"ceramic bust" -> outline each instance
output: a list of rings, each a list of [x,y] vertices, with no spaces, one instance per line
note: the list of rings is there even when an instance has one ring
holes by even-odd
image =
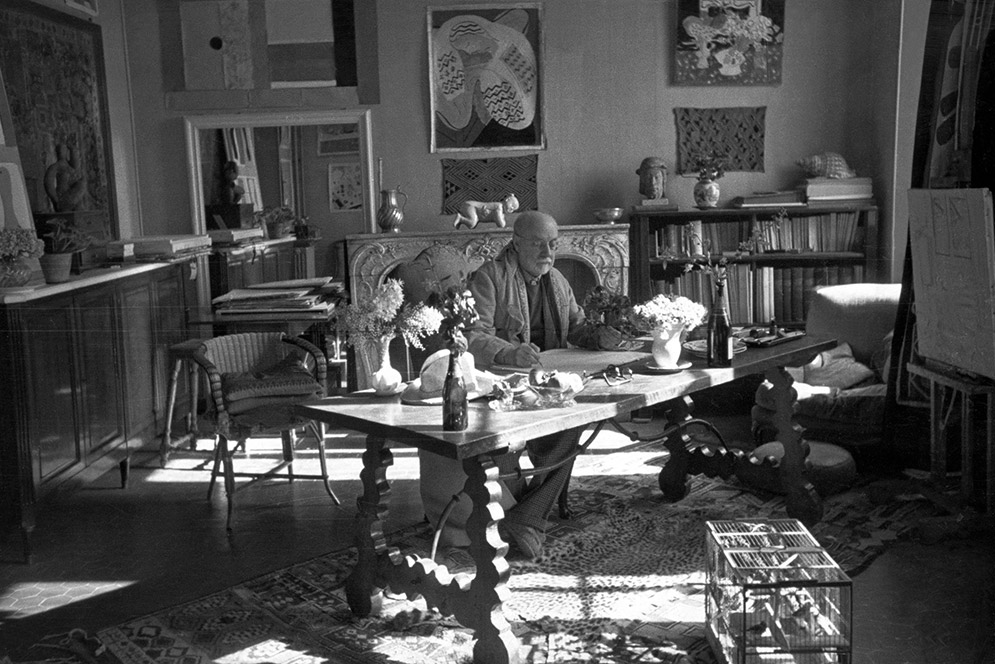
[[[640,178],[639,193],[649,200],[659,200],[666,199],[666,183],[667,169],[663,159],[656,157],[648,157],[643,159],[636,173]]]

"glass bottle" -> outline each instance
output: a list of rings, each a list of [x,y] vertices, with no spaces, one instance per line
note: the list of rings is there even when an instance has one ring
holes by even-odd
[[[707,333],[707,363],[709,367],[728,367],[732,366],[734,337],[732,332],[725,291],[725,279],[720,277],[716,282],[716,291],[709,319]]]
[[[450,348],[449,366],[443,387],[443,431],[464,431],[468,425],[468,396],[461,361],[462,350],[457,347]]]

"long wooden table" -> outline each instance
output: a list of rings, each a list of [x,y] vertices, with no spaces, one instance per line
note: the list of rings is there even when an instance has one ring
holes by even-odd
[[[694,392],[753,374],[763,374],[772,384],[777,409],[774,421],[785,450],[779,469],[786,489],[787,515],[811,524],[822,518],[822,502],[803,474],[804,454],[799,433],[792,426],[792,380],[783,367],[803,365],[817,354],[836,345],[836,340],[807,336],[770,348],[751,348],[735,357],[732,368],[708,369],[703,359],[690,357],[693,366],[679,374],[665,375],[650,373],[644,367],[649,354],[555,351],[558,367],[543,363],[546,369],[572,370],[627,361],[634,373],[631,381],[613,387],[594,379],[575,398],[575,407],[503,412],[491,410],[485,400],[471,401],[467,431],[443,432],[441,406],[403,405],[398,397],[378,397],[367,390],[298,407],[301,413],[327,424],[367,434],[361,476],[363,494],[358,500],[355,539],[359,559],[346,582],[347,600],[355,615],[365,616],[380,610],[383,588],[412,597],[423,596],[429,605],[454,616],[461,624],[475,630],[474,662],[488,663],[522,662],[525,655],[502,612],[510,569],[505,557],[508,545],[499,537],[497,525],[504,514],[499,502],[501,491],[495,457],[524,447],[529,439],[615,418],[641,408],[686,397]],[[468,477],[464,489],[473,506],[466,528],[471,540],[469,551],[477,567],[474,578],[453,577],[445,567],[425,558],[406,556],[387,544],[383,526],[389,508],[390,488],[385,472],[392,463],[390,443],[406,445],[460,460]],[[678,458],[669,460],[683,473],[688,466],[678,447],[668,447]]]

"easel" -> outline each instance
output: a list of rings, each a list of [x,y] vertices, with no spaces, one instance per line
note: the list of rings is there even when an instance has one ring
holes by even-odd
[[[925,378],[930,383],[930,474],[932,482],[937,486],[943,486],[947,476],[947,427],[951,414],[959,399],[961,419],[961,473],[960,492],[961,500],[965,504],[973,497],[974,491],[973,467],[975,435],[974,418],[976,397],[984,397],[985,409],[985,451],[986,461],[985,511],[990,516],[995,514],[995,382],[989,379],[967,375],[949,369],[910,362],[907,366],[909,373]],[[948,403],[945,394],[947,389],[952,392]]]

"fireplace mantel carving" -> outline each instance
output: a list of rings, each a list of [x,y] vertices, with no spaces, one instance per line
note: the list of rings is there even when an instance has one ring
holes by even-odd
[[[467,270],[471,272],[483,263],[497,255],[510,239],[512,228],[454,231],[444,233],[396,233],[351,235],[346,238],[350,295],[354,302],[368,297],[397,268],[410,262],[430,247],[450,249],[465,260]],[[629,271],[629,245],[627,224],[607,225],[560,225],[557,258],[558,267],[565,261],[575,261],[587,267],[592,273],[595,283],[605,286],[610,292],[627,294]],[[577,293],[578,299],[585,294]]]
[[[403,277],[398,273],[415,264],[425,251],[433,256],[427,262],[445,260],[445,271],[451,274],[458,272],[468,276],[486,261],[496,256],[511,239],[512,228],[491,228],[433,233],[393,233],[348,235],[346,241],[350,299],[354,302],[369,298],[378,286],[391,276]],[[629,279],[629,240],[627,224],[581,225],[560,226],[556,265],[563,273],[577,277],[573,280],[576,296],[581,300],[587,291],[578,284],[603,285],[612,293],[627,294]],[[355,349],[355,374],[350,378],[359,390],[368,387],[369,376],[378,365],[376,349],[360,346]],[[417,366],[412,367],[411,355],[404,349],[408,373],[417,371]],[[405,290],[409,292],[420,287],[406,279]]]

